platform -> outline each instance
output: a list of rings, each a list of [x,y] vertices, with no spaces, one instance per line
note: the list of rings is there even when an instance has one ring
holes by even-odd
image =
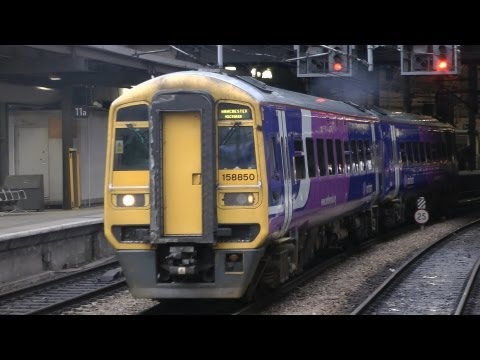
[[[113,248],[106,242],[103,233],[103,206],[71,210],[49,209],[41,212],[33,211],[0,212],[0,284],[7,282],[15,281],[47,271],[58,271],[78,267],[114,254]]]
[[[0,241],[18,237],[44,233],[86,225],[99,224],[103,223],[103,206],[94,207],[71,210],[64,210],[58,209],[46,210],[41,212],[33,211],[4,212],[0,212]]]

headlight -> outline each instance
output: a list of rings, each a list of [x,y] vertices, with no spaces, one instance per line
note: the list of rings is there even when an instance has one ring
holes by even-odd
[[[132,195],[124,195],[122,198],[122,203],[123,205],[128,207],[129,206],[133,206],[135,203],[135,197]]]
[[[145,205],[145,195],[143,194],[127,194],[123,195],[117,195],[117,206],[122,207],[140,207]]]
[[[225,192],[223,202],[224,200],[224,205],[229,206],[249,206],[254,205],[255,201],[255,198],[254,193],[226,193]]]

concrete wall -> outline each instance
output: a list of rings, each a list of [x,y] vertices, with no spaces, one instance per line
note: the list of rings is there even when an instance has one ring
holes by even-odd
[[[53,271],[77,267],[102,258],[114,255],[114,250],[107,242],[103,235],[103,223],[85,226],[33,235],[0,241],[0,284],[18,280],[47,271]]]

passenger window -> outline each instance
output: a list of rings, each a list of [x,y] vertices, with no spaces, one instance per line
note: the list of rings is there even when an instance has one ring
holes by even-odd
[[[270,138],[269,147],[269,151],[271,159],[270,161],[271,167],[271,172],[272,176],[275,180],[279,180],[280,179],[279,175],[278,166],[277,156],[276,145],[276,137],[272,137]]]
[[[413,153],[415,162],[421,162],[420,156],[419,153],[419,145],[421,145],[417,142],[414,142],[413,145]]]
[[[306,176],[305,165],[305,158],[303,150],[303,140],[301,139],[294,139],[294,147],[295,151],[294,158],[294,165],[295,179],[297,180],[304,179]]]
[[[334,175],[335,173],[334,151],[333,148],[333,142],[331,139],[327,139],[327,151],[328,167],[328,171],[329,175]]]
[[[370,146],[370,143],[367,139],[365,142],[365,148],[366,164],[367,170],[372,170],[373,168],[372,154],[372,150]]]
[[[313,139],[309,137],[305,139],[306,143],[307,161],[308,171],[310,179],[311,178],[316,176],[315,165],[314,152],[314,148]]]
[[[453,148],[454,150],[454,135],[452,134],[446,134],[447,138],[446,137],[447,143],[447,152],[448,160],[452,160],[452,157],[454,153]]]
[[[296,138],[298,139],[294,139],[294,151],[297,152],[303,152],[303,143],[302,139]]]
[[[420,142],[419,145],[419,156],[420,162],[424,163],[426,160],[425,144],[422,142]]]
[[[364,152],[363,141],[359,140],[357,141],[358,151],[359,167],[359,171],[362,171],[362,173],[365,169],[365,161]]]
[[[322,139],[318,139],[316,140],[317,152],[317,157],[319,170],[320,176],[325,176],[326,174],[326,164],[325,157],[324,144],[324,140]]]
[[[335,141],[335,145],[337,161],[337,172],[338,174],[342,174],[345,173],[345,167],[343,157],[342,144],[340,140],[336,139]]]
[[[305,178],[305,168],[304,157],[302,156],[295,156],[295,179],[299,180]]]
[[[440,156],[441,160],[445,160],[447,159],[446,144],[445,142],[441,142],[437,144],[441,155]]]
[[[407,148],[407,159],[410,164],[414,162],[413,155],[412,143],[411,142],[407,142],[406,144]]]
[[[349,174],[351,173],[351,156],[350,145],[348,141],[345,141],[344,144],[345,165],[346,166],[345,169],[346,173]]]
[[[352,173],[355,173],[359,171],[358,159],[358,155],[356,141],[354,140],[353,139],[350,143],[351,154],[352,162]]]
[[[434,161],[438,160],[438,156],[436,143],[432,143],[431,146],[431,157],[433,161]]]

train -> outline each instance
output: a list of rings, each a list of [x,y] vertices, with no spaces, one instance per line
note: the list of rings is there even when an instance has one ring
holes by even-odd
[[[257,290],[268,291],[300,273],[316,257],[333,248],[348,248],[382,231],[412,220],[420,197],[432,215],[446,216],[457,201],[456,182],[458,171],[455,149],[454,127],[432,117],[384,110],[376,107],[366,108],[350,102],[337,101],[272,87],[251,77],[231,74],[218,70],[198,70],[172,73],[156,77],[134,87],[113,101],[109,111],[104,198],[104,235],[115,249],[132,295],[139,298],[166,299],[250,299]]]

